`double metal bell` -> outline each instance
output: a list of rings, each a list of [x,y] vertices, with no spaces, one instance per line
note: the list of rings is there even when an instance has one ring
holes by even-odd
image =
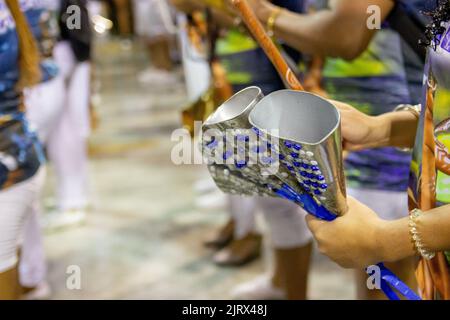
[[[202,146],[211,175],[219,188],[226,193],[246,195],[255,195],[281,197],[297,203],[310,213],[325,219],[330,219],[346,211],[346,196],[342,160],[340,125],[340,115],[335,106],[325,99],[310,93],[290,90],[281,90],[264,97],[258,87],[249,87],[237,93],[220,107],[207,119],[202,128],[203,133]]]

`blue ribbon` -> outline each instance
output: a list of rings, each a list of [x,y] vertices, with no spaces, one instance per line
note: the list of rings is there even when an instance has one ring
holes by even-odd
[[[396,289],[402,296],[409,300],[421,300],[420,296],[419,296],[411,289],[396,276],[392,271],[385,267],[383,263],[379,263],[376,265],[380,268],[381,274],[381,288],[386,295],[387,295],[390,300],[399,300],[398,296],[393,291],[389,286],[389,285]],[[386,285],[383,290],[383,283]],[[391,289],[392,293],[388,291]],[[395,298],[390,298],[394,296],[395,294]],[[390,289],[386,290],[386,287]]]
[[[309,213],[320,219],[327,221],[332,221],[337,218],[337,216],[324,207],[320,205],[307,193],[299,194],[287,184],[283,184],[281,189],[275,190],[275,193],[281,197],[299,204]],[[381,275],[381,282],[380,280],[381,289],[386,296],[391,300],[400,300],[394,289],[408,300],[421,300],[421,298],[382,263],[378,263],[377,265],[380,269]]]

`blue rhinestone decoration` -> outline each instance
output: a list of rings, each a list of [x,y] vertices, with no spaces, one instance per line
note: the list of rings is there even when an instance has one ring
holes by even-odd
[[[321,171],[317,161],[315,161],[313,152],[304,150],[301,144],[286,140],[283,143],[284,147],[289,148],[286,151],[288,155],[287,157],[280,153],[279,156],[280,161],[287,170],[294,173],[298,184],[306,192],[318,197],[320,196],[320,200],[325,200],[326,198],[322,196],[323,192],[327,190],[328,186],[325,182],[325,178]],[[283,177],[287,177],[286,173],[282,171],[281,176]]]

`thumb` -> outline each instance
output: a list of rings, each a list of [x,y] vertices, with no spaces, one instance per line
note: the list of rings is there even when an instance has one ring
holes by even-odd
[[[313,233],[314,233],[321,227],[323,223],[327,223],[327,222],[317,218],[310,214],[307,214],[305,218],[308,226]]]

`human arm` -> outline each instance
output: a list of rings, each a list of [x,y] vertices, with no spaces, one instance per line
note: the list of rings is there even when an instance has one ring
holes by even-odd
[[[368,7],[374,5],[380,9],[380,22],[384,21],[395,3],[391,0],[360,0],[356,1],[338,0],[330,0],[329,8],[311,13],[303,14],[282,10],[276,19],[274,26],[275,36],[283,40],[291,46],[304,53],[315,55],[337,57],[351,60],[359,56],[366,48],[377,30],[367,28]],[[265,25],[276,7],[267,0],[248,0],[261,22]]]
[[[392,221],[381,220],[374,211],[349,196],[348,203],[349,209],[347,213],[331,222],[320,220],[309,215],[307,219],[308,224],[318,243],[319,250],[343,267],[350,268],[356,268],[365,267],[383,261],[391,262],[415,255],[416,253],[410,232],[409,219],[408,217]],[[431,252],[450,250],[450,204],[425,212],[417,218],[416,225],[424,247]]]
[[[390,146],[394,147],[407,148],[413,147],[418,123],[418,117],[413,112],[407,111],[391,112],[376,116],[371,116],[363,113],[348,104],[331,100],[331,101],[338,109],[341,115],[341,125],[344,144],[344,150],[353,151],[369,148],[384,147]]]

